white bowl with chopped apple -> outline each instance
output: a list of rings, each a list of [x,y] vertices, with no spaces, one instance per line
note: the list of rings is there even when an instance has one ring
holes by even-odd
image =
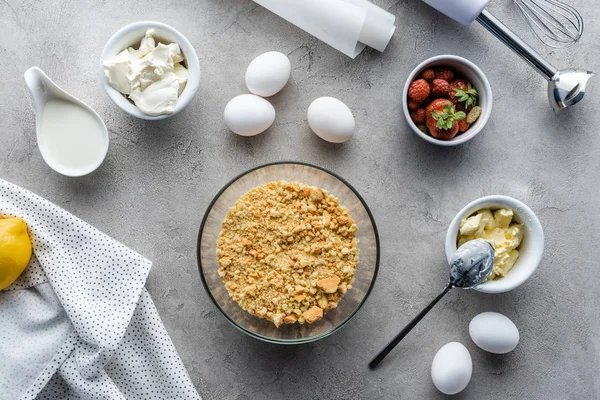
[[[540,263],[544,248],[544,233],[540,222],[534,212],[526,205],[518,200],[507,196],[494,195],[480,198],[472,202],[465,207],[454,217],[447,231],[445,246],[446,256],[449,262],[457,248],[461,232],[461,221],[477,215],[478,211],[488,209],[492,211],[492,217],[496,217],[494,211],[502,209],[511,210],[513,214],[510,222],[511,226],[516,225],[522,226],[522,238],[516,249],[518,253],[516,260],[504,276],[498,275],[494,279],[488,280],[474,289],[486,293],[503,293],[517,288],[530,278]],[[496,221],[486,224],[486,228],[492,224],[502,224],[497,221],[508,216],[500,212]],[[488,231],[483,238],[490,237],[501,231],[495,232]],[[480,227],[484,225],[484,221],[475,221],[480,223]],[[481,237],[477,232],[474,236]],[[508,239],[514,239],[509,235]]]

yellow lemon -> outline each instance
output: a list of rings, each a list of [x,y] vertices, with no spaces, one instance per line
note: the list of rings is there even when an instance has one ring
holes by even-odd
[[[0,290],[4,289],[12,284],[22,273],[28,264],[32,253],[32,247],[30,239],[27,233],[27,224],[21,219],[16,217],[0,218]]]

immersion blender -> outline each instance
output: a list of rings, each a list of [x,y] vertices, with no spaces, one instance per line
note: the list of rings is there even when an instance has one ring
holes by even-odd
[[[427,4],[460,23],[464,25],[469,25],[476,20],[535,69],[539,73],[548,80],[548,101],[555,112],[575,104],[582,100],[588,80],[595,74],[586,70],[572,68],[559,70],[553,66],[490,13],[485,8],[490,0],[422,0]]]

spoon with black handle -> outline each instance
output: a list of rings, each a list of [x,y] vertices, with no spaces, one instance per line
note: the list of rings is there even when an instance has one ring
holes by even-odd
[[[495,259],[493,246],[488,242],[482,239],[477,239],[467,242],[457,249],[451,260],[449,282],[440,294],[426,307],[401,331],[391,341],[369,364],[370,369],[376,368],[380,363],[391,351],[420,321],[450,289],[457,287],[467,289],[472,288],[486,281],[492,272]]]

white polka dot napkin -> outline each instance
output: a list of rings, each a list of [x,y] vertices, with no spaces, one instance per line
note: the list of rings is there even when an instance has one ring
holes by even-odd
[[[21,217],[27,222],[35,253],[26,270],[14,284],[0,293],[0,399],[189,399],[200,399],[159,317],[153,302],[144,286],[151,265],[150,261],[52,203],[22,188],[0,179],[0,215]]]

